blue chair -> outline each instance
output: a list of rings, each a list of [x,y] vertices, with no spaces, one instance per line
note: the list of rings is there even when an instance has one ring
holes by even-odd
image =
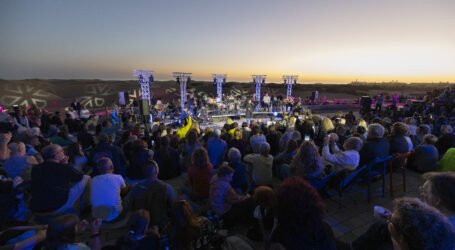
[[[357,203],[350,192],[355,189],[360,192],[367,192],[368,202],[369,204],[371,200],[371,180],[373,175],[382,174],[382,197],[386,196],[385,195],[385,185],[386,177],[387,163],[393,156],[388,156],[384,158],[376,158],[372,161],[362,166],[351,172],[340,181],[337,187],[338,189],[338,198],[341,200],[344,193],[348,194],[351,199],[352,199],[356,205]],[[367,191],[361,189],[359,190],[352,185],[362,180],[362,178],[366,178],[367,182]],[[372,169],[377,165],[381,164],[382,169],[378,170]]]

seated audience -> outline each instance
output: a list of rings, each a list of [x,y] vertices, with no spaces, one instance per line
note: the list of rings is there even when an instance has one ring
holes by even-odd
[[[180,164],[180,158],[179,154],[175,149],[170,146],[170,138],[167,136],[163,136],[160,141],[160,147],[154,155],[154,159],[160,167],[159,176],[160,179],[167,180],[175,177],[180,175],[181,171]]]
[[[31,176],[31,172],[32,166],[38,164],[38,162],[35,157],[26,155],[26,149],[25,144],[21,142],[15,143],[13,142],[8,145],[8,149],[10,150],[10,157],[3,164],[4,169],[6,172],[8,177],[13,179],[18,176],[23,178],[22,179],[26,181],[30,181]]]
[[[346,170],[351,171],[355,170],[358,166],[360,158],[359,152],[362,146],[362,140],[357,137],[352,137],[346,140],[343,145],[344,151],[340,151],[340,150],[333,140],[331,142],[329,136],[324,140],[323,153],[323,159],[327,161],[330,164],[334,166],[336,172],[338,172]],[[329,147],[329,143],[332,143],[332,149],[334,153],[331,153]]]
[[[204,199],[208,198],[209,194],[209,189],[210,181],[212,177],[213,173],[213,168],[209,160],[208,154],[205,148],[200,147],[195,149],[192,155],[192,164],[188,171],[188,179],[186,185],[182,186],[182,192],[188,195],[192,199]]]
[[[262,241],[264,245],[264,247],[268,247],[270,240],[270,234],[278,225],[278,221],[276,217],[277,210],[277,206],[278,206],[275,193],[270,187],[264,186],[260,186],[254,191],[253,199],[256,205],[253,216],[256,220],[255,225],[249,229],[248,233],[248,237],[253,240]]]
[[[366,141],[359,152],[360,157],[359,166],[363,166],[363,165],[367,164],[376,158],[384,158],[388,156],[390,149],[390,145],[387,140],[383,138],[385,130],[381,124],[377,123],[373,123],[368,126],[368,133]]]
[[[175,193],[173,188],[168,184],[158,179],[159,172],[160,170],[158,164],[154,161],[148,161],[144,167],[144,173],[146,180],[138,183],[133,187],[127,199],[128,209],[134,211],[140,209],[144,209],[150,212],[150,226],[157,226],[162,231],[167,225],[171,209],[175,199]]]
[[[122,213],[123,209],[121,198],[120,194],[122,189],[126,189],[126,185],[121,175],[113,174],[114,168],[112,162],[109,158],[105,157],[100,159],[97,164],[99,175],[93,177],[91,185],[91,198],[92,212],[98,207],[104,207],[109,208],[110,213],[107,217],[106,221],[111,221],[115,219]]]
[[[324,220],[326,208],[318,193],[307,181],[300,177],[294,176],[281,183],[277,191],[277,211],[278,225],[271,235],[271,241],[282,244],[287,250],[308,249],[325,249],[327,250],[336,249],[333,233],[329,225]]]
[[[309,177],[316,178],[320,177],[323,173],[322,159],[319,154],[316,145],[311,141],[305,141],[299,148],[296,155],[292,158],[290,166],[285,164],[282,166],[281,173],[283,179],[288,178],[294,176],[299,176],[305,178]]]
[[[72,214],[65,214],[67,215],[62,215],[52,220],[47,227],[46,238],[44,242],[44,249],[74,249],[87,250],[91,249],[96,250],[101,249],[100,239],[99,238],[101,223],[101,219],[95,219],[92,223],[92,248],[88,247],[85,243],[78,241],[77,236],[83,232],[88,224],[87,221],[79,221],[79,219],[76,215]]]
[[[150,216],[149,212],[143,209],[141,209],[134,212],[131,216],[128,223],[128,235],[119,239],[116,244],[115,248],[120,249],[135,249],[139,250],[152,249],[150,250],[160,249],[160,237],[157,226],[150,226]]]
[[[246,191],[248,187],[248,183],[246,175],[246,166],[241,160],[241,152],[236,148],[230,148],[227,155],[229,164],[234,170],[235,171],[231,182],[232,187],[238,192],[244,192]]]
[[[125,166],[126,168],[126,160],[124,155],[120,148],[116,146],[111,145],[108,134],[103,133],[98,134],[98,144],[91,150],[89,160],[89,164],[93,167],[95,167],[97,163],[100,158],[106,157],[110,158],[113,163],[114,167],[114,173],[124,176],[126,171]],[[95,168],[93,170],[93,175],[97,175],[97,169]]]
[[[42,155],[44,159],[44,162],[32,168],[31,195],[30,206],[31,210],[38,212],[55,213],[62,213],[73,208],[74,204],[81,198],[89,183],[90,177],[82,174],[69,165],[68,164],[68,159],[63,150],[59,145],[52,144],[42,149]]]
[[[209,138],[208,139],[206,144],[206,148],[208,152],[212,166],[216,168],[221,165],[224,159],[226,151],[227,151],[228,147],[226,142],[220,138],[221,134],[221,130],[217,129],[215,129],[213,133],[211,133]]]
[[[256,185],[260,186],[265,185],[273,185],[272,167],[273,169],[273,157],[269,154],[270,150],[270,146],[266,141],[260,145],[259,153],[254,153],[246,155],[243,160],[247,163],[251,164],[252,171],[252,182]]]
[[[254,204],[251,199],[246,196],[242,196],[237,194],[230,184],[233,176],[234,170],[227,165],[222,165],[218,170],[217,174],[213,177],[210,183],[210,202],[212,210],[216,215],[223,219],[224,223],[227,228],[241,222],[248,222],[251,217]]]
[[[434,145],[437,141],[437,137],[433,135],[428,134],[424,136],[424,137],[421,145],[417,146],[412,154],[408,159],[407,168],[412,169],[418,172],[423,173],[437,170],[436,169],[438,160],[438,151]]]
[[[435,146],[438,150],[438,151],[440,158],[446,153],[448,149],[455,147],[455,134],[453,134],[453,130],[452,126],[448,125],[442,125],[441,128],[441,135],[435,145]]]
[[[394,209],[388,227],[394,248],[395,249],[455,249],[455,233],[454,229],[445,216],[436,209],[422,202],[416,198],[403,198],[395,200]]]

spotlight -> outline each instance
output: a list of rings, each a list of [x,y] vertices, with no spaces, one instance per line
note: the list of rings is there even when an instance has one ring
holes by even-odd
[[[226,82],[226,78],[223,78],[223,84],[227,83]]]
[[[278,116],[278,112],[273,112],[273,116],[276,117]]]
[[[191,80],[191,78],[189,76],[187,79],[187,84],[190,84]]]
[[[285,80],[284,78],[284,84],[288,83],[287,82],[286,78]]]
[[[262,84],[265,84],[265,79],[263,79],[262,82]]]
[[[149,79],[149,83],[153,83],[154,80],[153,75],[150,75]]]
[[[297,79],[295,79],[294,82],[294,84],[297,84]]]
[[[217,84],[217,80],[218,79],[214,78],[214,84]]]
[[[176,79],[177,83],[180,83],[180,77],[177,77]]]

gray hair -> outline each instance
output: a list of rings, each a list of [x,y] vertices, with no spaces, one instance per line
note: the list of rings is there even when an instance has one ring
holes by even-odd
[[[360,151],[360,150],[362,146],[362,140],[360,138],[356,137],[351,137],[344,142],[344,146],[345,150],[351,150]]]
[[[241,153],[240,152],[237,148],[233,147],[229,149],[227,156],[229,161],[231,162],[235,162],[240,161],[241,157]]]
[[[377,123],[373,123],[368,126],[368,134],[374,137],[380,138],[383,137],[385,130],[385,129],[381,124]]]
[[[260,154],[267,157],[269,155],[270,151],[270,147],[269,143],[265,142],[261,144],[260,147],[260,151],[259,149]]]
[[[393,214],[391,222],[394,227],[404,238],[410,249],[454,249],[455,245],[454,236],[455,238],[455,233],[453,228],[445,216],[435,208],[423,202],[416,198],[401,198],[395,200]]]
[[[44,160],[50,160],[54,159],[58,152],[56,151],[60,148],[62,148],[59,145],[55,144],[51,144],[47,146],[46,146],[41,150],[41,154]]]

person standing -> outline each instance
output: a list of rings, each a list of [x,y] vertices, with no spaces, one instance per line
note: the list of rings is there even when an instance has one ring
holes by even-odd
[[[248,125],[250,125],[251,121],[251,120],[253,117],[253,113],[254,107],[251,101],[251,99],[249,99],[246,105],[246,111],[245,115]]]
[[[70,108],[71,106],[75,112],[76,111],[79,116],[80,114],[81,108],[81,104],[79,103],[77,98],[74,98],[74,101],[70,104]]]
[[[381,111],[382,106],[383,102],[383,94],[379,94],[377,97],[376,101],[375,112],[376,113],[380,113]]]

